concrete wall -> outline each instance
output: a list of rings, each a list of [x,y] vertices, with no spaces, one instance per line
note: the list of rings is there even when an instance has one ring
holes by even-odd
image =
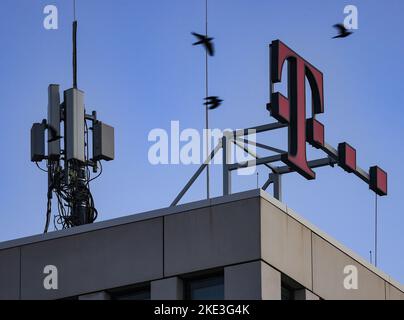
[[[256,262],[245,263],[227,267],[224,268],[225,298],[227,300],[281,300],[281,273],[262,261],[254,261]]]
[[[375,299],[382,300],[386,298],[385,291],[385,281],[381,278],[329,243],[313,233],[313,291],[323,298],[328,299]],[[358,282],[357,289],[346,289],[344,285],[344,279],[348,276],[352,274],[351,265],[357,269],[357,276]],[[343,269],[348,268],[345,274]]]
[[[21,296],[22,299],[54,299],[68,297],[155,279],[163,277],[163,233],[162,218],[158,218],[77,235],[26,245],[16,249],[0,251],[1,278],[0,295],[3,298],[13,299]],[[44,269],[48,264],[57,267],[58,273],[58,290],[45,290],[43,283],[45,276]],[[18,283],[21,276],[21,284]]]
[[[309,226],[303,219],[298,218],[284,205],[276,201],[269,201],[263,198],[261,204],[262,259],[309,290],[315,297],[320,297],[324,299],[377,299],[381,300],[388,299],[404,299],[403,292],[386,280],[383,274],[373,267],[357,258],[347,250],[343,251],[342,246],[318,230]],[[345,283],[352,280],[352,272],[357,272],[357,287]],[[309,293],[306,299],[313,298]]]
[[[386,299],[389,300],[404,300],[404,292],[395,287],[388,283],[386,283]]]
[[[307,288],[312,289],[312,278],[311,259],[312,255],[311,248],[311,231],[289,216],[282,210],[266,200],[261,200],[261,252],[263,260],[292,278]]]
[[[185,212],[164,217],[164,258],[164,270],[165,276],[170,276],[223,266],[231,264],[260,259],[260,198],[253,198]]]
[[[261,191],[253,191],[199,202],[109,221],[20,240],[0,245],[0,299],[53,299],[78,296],[82,299],[107,299],[109,289],[150,282],[152,299],[183,299],[182,277],[188,277],[190,273],[222,269],[225,276],[225,299],[281,299],[281,280],[284,276],[294,280],[297,290],[295,296],[300,299],[404,299],[402,288],[377,269],[369,265],[296,215],[293,211]],[[45,290],[43,283],[45,277],[44,268],[47,264],[58,267],[58,290]],[[344,269],[346,265],[354,266],[358,271],[358,289],[347,290],[344,286]]]
[[[184,284],[181,278],[175,277],[170,277],[172,278],[167,278],[154,281],[151,282],[151,300],[184,300]]]
[[[15,300],[20,298],[20,284],[21,286],[20,277],[20,248],[13,248],[13,249],[0,250],[0,300],[9,299]]]

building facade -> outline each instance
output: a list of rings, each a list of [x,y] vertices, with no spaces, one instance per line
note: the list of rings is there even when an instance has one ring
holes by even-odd
[[[401,285],[379,270],[300,217],[295,212],[260,189],[143,213],[51,233],[0,243],[0,299],[131,299],[135,300],[148,299],[273,299],[308,300],[331,299],[404,299],[404,290]]]

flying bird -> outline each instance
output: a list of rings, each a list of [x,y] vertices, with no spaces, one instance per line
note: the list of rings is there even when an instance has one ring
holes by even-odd
[[[53,142],[58,140],[62,138],[59,134],[58,136],[56,129],[53,126],[47,125],[47,127],[51,134],[51,138],[47,141],[49,142]]]
[[[192,32],[192,36],[193,35],[199,40],[196,42],[192,44],[195,45],[200,45],[202,44],[210,56],[214,56],[214,46],[212,41],[214,38],[207,37],[207,36]]]
[[[223,101],[224,100],[219,99],[219,97],[215,96],[208,96],[210,97],[206,97],[205,100],[206,102],[203,104],[207,106],[209,110],[211,110],[215,109],[219,107]]]
[[[339,30],[339,34],[333,37],[333,39],[338,38],[344,38],[352,34],[353,33],[352,31],[348,31],[344,25],[344,24],[339,23],[341,24],[335,24],[334,27]]]

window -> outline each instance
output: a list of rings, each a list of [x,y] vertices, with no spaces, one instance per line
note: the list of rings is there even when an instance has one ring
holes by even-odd
[[[295,295],[298,290],[304,289],[304,286],[303,286],[291,278],[287,276],[284,274],[281,275],[281,300],[295,300],[299,298]]]
[[[281,300],[294,300],[294,290],[288,286],[287,286],[283,283],[282,282],[281,289]]]
[[[191,300],[224,300],[224,275],[215,275],[213,276],[205,277],[190,279],[185,281],[185,285],[186,299]]]
[[[150,300],[150,288],[148,287],[144,287],[140,288],[136,288],[120,290],[115,291],[109,293],[111,297],[112,300]]]

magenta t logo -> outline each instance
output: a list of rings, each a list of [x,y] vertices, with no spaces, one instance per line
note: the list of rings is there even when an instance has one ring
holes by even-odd
[[[285,163],[308,179],[315,179],[315,173],[308,165],[306,157],[306,141],[318,148],[324,144],[324,126],[315,119],[315,115],[324,112],[323,79],[323,74],[317,69],[280,41],[276,40],[271,43],[271,84],[282,82],[282,69],[285,62],[288,61],[288,96],[287,98],[278,92],[271,94],[271,102],[267,107],[273,117],[275,117],[280,122],[289,124],[288,154],[283,155],[282,159]],[[306,102],[305,83],[306,77],[310,86],[312,98],[312,117],[306,120]]]
[[[288,152],[281,155],[281,160],[288,166],[308,179],[315,179],[315,174],[307,160],[306,149],[306,142],[326,152],[329,158],[345,170],[356,175],[369,184],[369,187],[379,195],[387,195],[387,173],[377,166],[370,167],[368,173],[356,166],[356,149],[345,142],[339,144],[337,150],[325,143],[324,125],[314,117],[324,111],[323,73],[279,40],[271,42],[271,72],[270,76],[271,82],[271,101],[267,106],[270,114],[280,122],[288,125]],[[288,65],[287,97],[278,92],[273,92],[273,85],[282,81],[282,70],[286,61]],[[311,106],[311,115],[307,119],[306,110],[306,78],[310,87],[312,99]]]

